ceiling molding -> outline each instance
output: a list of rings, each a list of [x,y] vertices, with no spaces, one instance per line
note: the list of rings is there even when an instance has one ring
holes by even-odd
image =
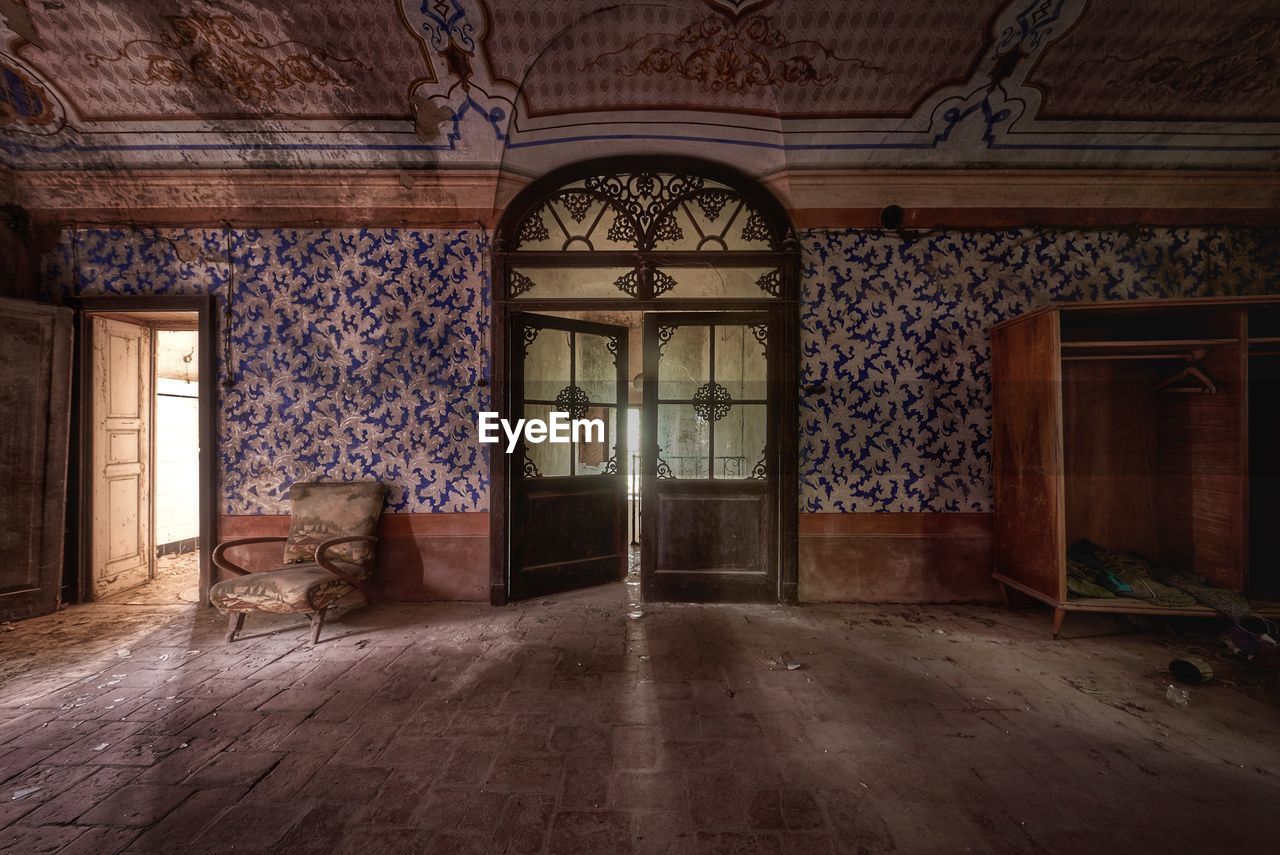
[[[508,171],[480,170],[167,169],[102,171],[0,171],[0,193],[8,191],[42,224],[115,224],[285,226],[354,226],[493,227],[506,204],[531,179]],[[908,212],[907,225],[1003,226],[1021,224],[1213,223],[1280,224],[1280,173],[1256,171],[1075,170],[843,170],[793,170],[765,176],[761,182],[778,196],[800,228],[875,226],[882,207],[898,204]]]
[[[140,170],[110,171],[35,170],[15,173],[18,197],[36,221],[45,224],[109,224],[291,226],[337,225],[465,227],[490,227],[505,203],[528,179],[503,174],[493,169],[428,171],[336,169]]]
[[[1003,207],[1026,208],[1141,207],[1164,208],[1280,208],[1280,173],[1265,171],[1213,171],[1044,169],[1010,170],[917,169],[909,170],[795,170],[765,176],[762,180],[790,209],[813,208],[821,209],[875,207],[894,204],[906,207]]]

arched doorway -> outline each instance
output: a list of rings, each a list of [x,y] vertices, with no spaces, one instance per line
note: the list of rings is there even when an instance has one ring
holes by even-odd
[[[785,211],[773,196],[744,175],[718,164],[690,159],[629,157],[594,160],[558,170],[529,185],[509,205],[496,234],[493,256],[494,406],[504,419],[541,418],[556,410],[605,423],[604,443],[575,442],[559,448],[527,440],[491,445],[491,600],[495,603],[623,578],[627,569],[629,501],[638,498],[641,581],[645,600],[795,602],[798,510],[798,245]],[[627,410],[639,415],[639,447],[628,455]],[[641,372],[627,371],[628,345],[640,334]]]

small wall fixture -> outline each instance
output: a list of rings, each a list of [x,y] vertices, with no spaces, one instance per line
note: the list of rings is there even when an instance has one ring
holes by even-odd
[[[880,212],[880,222],[882,226],[887,229],[898,229],[902,227],[905,219],[905,213],[902,207],[895,205],[888,205]]]

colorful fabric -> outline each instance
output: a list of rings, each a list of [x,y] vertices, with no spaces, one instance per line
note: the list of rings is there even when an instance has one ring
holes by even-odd
[[[1150,602],[1165,607],[1188,607],[1196,604],[1195,598],[1183,591],[1160,582],[1154,578],[1152,566],[1141,556],[1136,553],[1120,553],[1112,552],[1105,554],[1104,569],[1115,578],[1129,587],[1129,591],[1117,591],[1117,595]]]
[[[1081,597],[1122,596],[1143,600],[1170,607],[1185,607],[1200,603],[1213,608],[1238,623],[1253,614],[1248,601],[1237,592],[1208,585],[1203,579],[1192,574],[1173,571],[1154,564],[1136,552],[1123,553],[1110,551],[1086,539],[1074,541],[1068,548],[1067,577],[1068,593]],[[1097,588],[1106,589],[1106,593],[1097,593]]]
[[[324,608],[341,599],[353,590],[349,584],[316,563],[292,565],[271,571],[257,572],[221,581],[211,587],[209,595],[211,604],[223,611],[254,611],[279,613],[311,612]],[[339,567],[350,572],[358,572],[359,568],[345,562],[333,562]]]
[[[1116,594],[1094,581],[1094,574],[1091,568],[1080,562],[1068,559],[1066,585],[1069,595],[1086,598],[1115,598]]]
[[[374,535],[387,491],[386,486],[376,481],[350,482],[300,482],[293,485],[290,493],[292,521],[284,552],[285,564],[314,562],[318,546],[326,540],[345,536]],[[374,554],[373,544],[357,542],[338,545],[329,552],[327,557],[354,565],[358,579],[371,574]]]
[[[1204,580],[1189,574],[1173,573],[1162,577],[1165,583],[1186,593],[1199,602],[1216,610],[1237,623],[1252,613],[1250,605],[1241,594],[1227,589],[1207,585]]]
[[[1117,577],[1107,565],[1107,559],[1112,553],[1086,539],[1073,542],[1068,549],[1068,560],[1078,562],[1090,571],[1090,579],[1113,594],[1128,595],[1133,591],[1130,585]]]

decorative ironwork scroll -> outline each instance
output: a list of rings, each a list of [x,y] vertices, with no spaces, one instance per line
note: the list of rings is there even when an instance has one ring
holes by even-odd
[[[600,249],[650,251],[674,244],[702,250],[780,249],[780,236],[774,234],[765,217],[735,189],[696,175],[652,172],[618,173],[593,176],[566,186],[529,212],[517,229],[516,249],[539,249],[592,251]]]
[[[695,393],[692,399],[692,404],[697,415],[705,420],[718,421],[726,416],[732,408],[733,400],[727,389],[718,383],[708,382],[699,388]]]
[[[568,413],[571,419],[583,419],[591,406],[591,402],[586,392],[576,385],[571,384],[560,391],[555,399],[555,406],[557,411]]]
[[[660,324],[657,329],[657,336],[659,351],[660,356],[666,345],[675,333],[677,327]]]
[[[523,332],[523,353],[527,356],[531,346],[536,340],[540,332],[540,328],[529,326],[525,326]]]
[[[512,297],[518,297],[528,292],[534,288],[536,284],[531,278],[519,272],[514,270],[509,273],[510,289],[510,293]]]

